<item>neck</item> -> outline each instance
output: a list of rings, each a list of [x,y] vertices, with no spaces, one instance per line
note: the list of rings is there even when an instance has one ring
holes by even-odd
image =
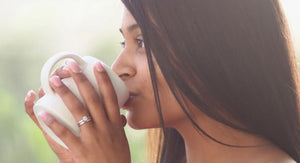
[[[224,125],[206,116],[202,116],[196,121],[199,126],[202,129],[208,134],[217,140],[223,143],[231,145],[242,146],[252,146],[250,147],[232,147],[220,144],[214,141],[203,134],[191,124],[190,120],[186,119],[179,123],[173,126],[182,136],[185,142],[186,155],[187,163],[206,163],[208,162],[212,163],[225,162],[223,163],[247,162],[247,160],[258,161],[260,162],[264,157],[268,157],[265,151],[270,151],[267,149],[275,149],[275,147],[268,141],[256,135],[253,135],[239,131]],[[270,153],[274,154],[274,151]],[[259,158],[261,160],[255,160]]]

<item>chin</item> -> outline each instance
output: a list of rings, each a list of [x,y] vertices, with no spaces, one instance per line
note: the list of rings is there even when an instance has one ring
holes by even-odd
[[[145,129],[145,128],[141,126],[136,124],[137,123],[133,123],[132,121],[126,120],[128,121],[127,124],[132,128],[136,130],[138,130]]]
[[[130,127],[137,130],[141,129],[145,129],[145,128],[143,124],[139,119],[138,117],[133,115],[130,111],[127,111],[126,115],[127,123]]]
[[[161,127],[161,126],[159,122],[160,121],[156,121],[159,123],[152,122],[154,121],[152,120],[156,118],[152,118],[148,116],[146,117],[144,117],[140,115],[136,115],[132,113],[129,111],[127,111],[126,115],[127,123],[130,127],[137,130],[146,129]]]

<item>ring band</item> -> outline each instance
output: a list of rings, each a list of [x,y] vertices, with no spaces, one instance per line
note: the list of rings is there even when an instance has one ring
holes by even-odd
[[[80,121],[79,120],[77,124],[78,126],[79,127],[86,123],[91,121],[92,120],[90,116],[83,116],[83,117]]]

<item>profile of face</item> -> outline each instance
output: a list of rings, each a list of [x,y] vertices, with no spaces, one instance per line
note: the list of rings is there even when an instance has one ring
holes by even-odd
[[[141,31],[134,18],[126,8],[123,16],[122,25],[120,31],[124,39],[122,51],[114,62],[112,68],[126,84],[131,94],[130,99],[123,109],[127,110],[126,117],[129,125],[133,128],[137,129],[156,128],[161,126],[155,102],[154,93],[152,86],[148,64]],[[162,112],[165,124],[165,126],[170,127],[175,125],[186,118],[183,112],[168,86],[154,57],[153,58],[154,65],[156,72],[157,82],[161,105]]]

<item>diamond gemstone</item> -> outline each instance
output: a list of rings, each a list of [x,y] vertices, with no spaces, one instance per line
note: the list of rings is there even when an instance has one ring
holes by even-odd
[[[87,115],[86,117],[85,115],[83,118],[83,121],[87,121],[88,119]]]

